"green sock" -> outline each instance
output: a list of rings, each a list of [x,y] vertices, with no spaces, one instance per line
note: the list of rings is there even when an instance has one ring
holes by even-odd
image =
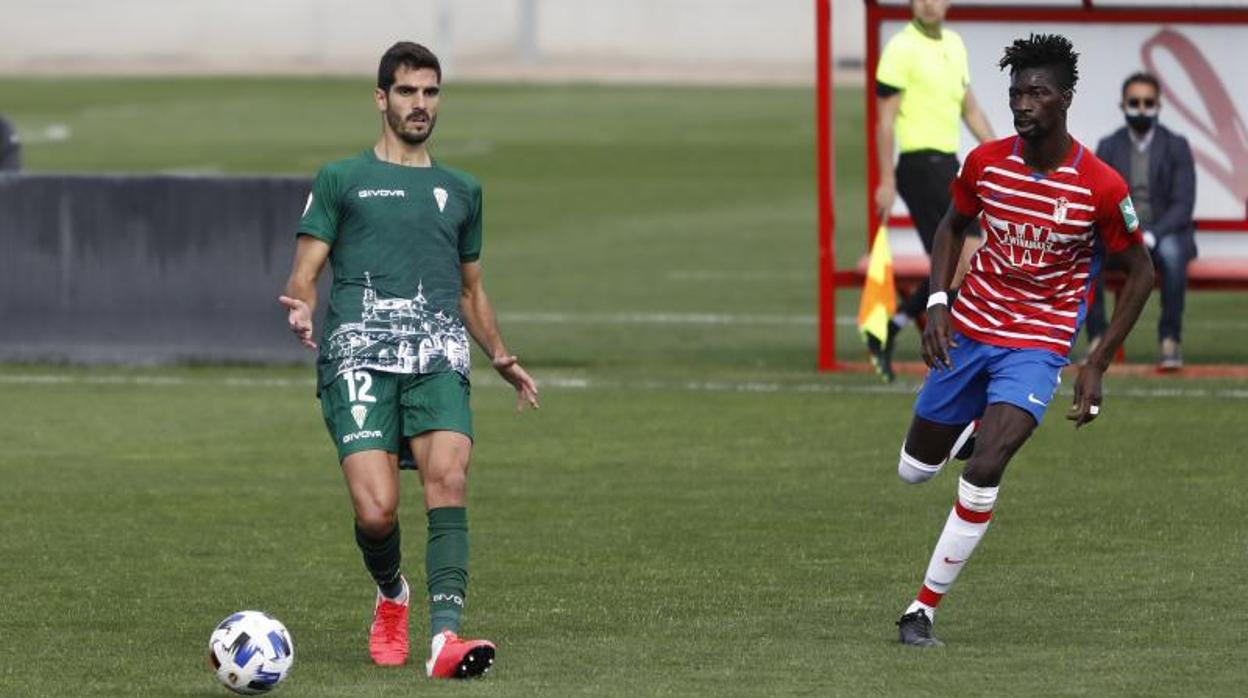
[[[430,597],[431,635],[449,630],[458,634],[466,594],[469,547],[466,511],[465,507],[441,507],[428,510],[428,538],[426,556],[426,568],[428,589]]]
[[[393,599],[400,595],[403,589],[400,569],[401,555],[401,535],[397,520],[394,527],[384,538],[377,540],[370,538],[363,533],[357,524],[355,528],[355,537],[362,554],[365,565],[385,597]]]

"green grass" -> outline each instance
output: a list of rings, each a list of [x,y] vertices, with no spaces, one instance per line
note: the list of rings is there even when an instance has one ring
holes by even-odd
[[[939,627],[951,646],[938,652],[910,652],[892,644],[892,621],[915,588],[955,488],[952,473],[922,488],[903,487],[893,474],[897,441],[908,420],[909,395],[875,392],[852,378],[811,381],[842,393],[698,391],[617,385],[586,389],[548,388],[542,412],[516,416],[509,395],[494,380],[477,392],[479,439],[472,482],[473,560],[468,629],[494,637],[502,648],[496,674],[470,687],[426,686],[413,669],[386,672],[368,666],[363,642],[371,596],[351,538],[347,501],[303,371],[202,369],[155,373],[185,382],[167,385],[89,383],[99,372],[59,371],[77,383],[5,383],[0,504],[4,647],[0,695],[216,695],[201,656],[212,624],[237,607],[262,607],[289,623],[298,654],[286,696],[396,695],[437,689],[487,695],[942,695],[947,693],[1033,695],[1230,695],[1239,685],[1240,626],[1232,621],[1248,531],[1244,473],[1230,444],[1240,432],[1243,398],[1112,398],[1103,421],[1076,435],[1057,418],[1043,427],[1013,466],[992,531],[945,607]],[[418,571],[421,539],[415,479],[407,476],[408,555]],[[289,380],[292,384],[248,387],[223,382],[228,378]],[[27,369],[6,375],[48,375],[48,369]],[[1204,448],[1181,438],[1200,431]]]
[[[915,384],[883,389],[868,376],[814,374],[815,257],[811,96],[803,90],[470,86],[448,89],[436,138],[438,156],[481,177],[487,194],[486,279],[510,344],[545,382],[542,411],[516,416],[509,393],[482,370],[474,393],[478,433],[471,487],[473,558],[467,629],[500,642],[497,672],[471,685],[427,685],[414,667],[388,672],[368,666],[364,640],[372,596],[351,537],[348,502],[304,367],[123,369],[0,367],[0,695],[221,696],[203,661],[207,638],[217,620],[240,607],[263,607],[290,625],[297,655],[288,696],[451,694],[494,695],[1235,695],[1241,687],[1242,630],[1235,614],[1248,536],[1247,474],[1237,460],[1248,384],[1109,377],[1106,411],[1096,425],[1075,434],[1055,411],[1012,464],[992,530],[941,612],[945,650],[918,653],[895,646],[892,623],[915,589],[954,492],[953,472],[924,487],[905,487],[893,474]],[[28,143],[25,159],[32,170],[310,172],[321,162],[367,146],[376,131],[366,80],[0,80],[0,104],[26,134],[67,124],[69,141]],[[1233,293],[1189,296],[1187,359],[1243,363],[1248,329]],[[861,93],[840,91],[837,129],[842,265],[861,253]],[[405,475],[408,568],[419,576],[422,539],[416,481]],[[1134,357],[1152,359],[1151,314],[1128,346]],[[659,313],[730,316],[735,323],[660,322]],[[861,355],[850,328],[842,327],[841,358]],[[857,298],[846,293],[839,312],[851,315]]]

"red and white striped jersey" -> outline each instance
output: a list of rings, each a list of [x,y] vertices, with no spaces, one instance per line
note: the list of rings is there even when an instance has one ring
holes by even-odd
[[[961,215],[976,216],[986,240],[971,259],[970,267],[951,310],[954,327],[968,337],[987,344],[1016,348],[1041,348],[1068,355],[1084,317],[1089,284],[1100,269],[1102,253],[1116,253],[1143,242],[1128,187],[1119,174],[1075,140],[1064,164],[1047,176],[1033,172],[1020,156],[1021,140],[1016,136],[982,144],[970,152],[952,188],[953,204]]]

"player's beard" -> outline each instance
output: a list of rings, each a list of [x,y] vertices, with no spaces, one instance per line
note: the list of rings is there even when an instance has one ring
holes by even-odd
[[[418,109],[406,115],[398,113],[391,109],[386,109],[386,119],[391,129],[401,140],[410,145],[419,145],[425,142],[431,135],[436,124],[436,115],[430,115],[427,111]],[[427,126],[423,132],[418,133],[407,130],[408,120],[419,114],[423,115],[428,119]]]

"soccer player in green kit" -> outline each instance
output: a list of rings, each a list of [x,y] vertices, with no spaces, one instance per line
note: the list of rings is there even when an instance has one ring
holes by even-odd
[[[288,325],[304,345],[319,350],[317,386],[325,422],[335,442],[354,508],[356,540],[378,589],[369,641],[370,656],[377,665],[401,665],[407,660],[409,587],[400,570],[399,485],[398,451],[405,440],[420,472],[428,521],[426,563],[432,638],[426,674],[439,678],[466,678],[483,674],[493,664],[495,648],[491,642],[458,638],[467,582],[468,544],[465,491],[472,444],[468,334],[479,343],[497,372],[517,390],[519,408],[539,406],[536,384],[505,346],[481,281],[482,191],[471,176],[433,161],[426,146],[437,121],[441,76],[439,59],[422,45],[400,41],[381,57],[375,98],[383,134],[370,150],[326,165],[318,172],[299,227],[292,273],[280,301],[288,310]],[[312,319],[317,300],[316,281],[328,260],[334,272],[329,308],[318,343],[314,338]]]

